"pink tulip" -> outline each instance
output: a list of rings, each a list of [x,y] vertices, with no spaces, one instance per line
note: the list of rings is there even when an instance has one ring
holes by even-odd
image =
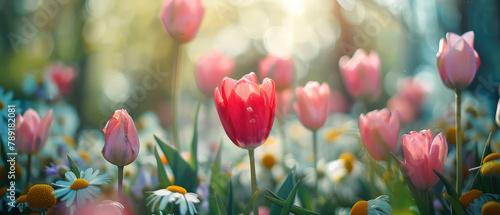
[[[74,81],[77,75],[77,71],[72,67],[67,67],[64,65],[60,63],[55,63],[50,66],[48,70],[48,74],[49,74],[51,78],[57,86],[59,90],[59,91],[62,95],[66,96],[70,95],[72,90]]]
[[[320,86],[319,82],[309,82],[303,87],[297,87],[296,92],[296,101],[294,104],[294,109],[299,119],[304,126],[309,129],[315,131],[324,125],[328,116],[328,106],[330,94],[330,89],[327,83],[324,83]]]
[[[212,96],[215,88],[220,84],[222,79],[225,77],[231,76],[234,70],[235,66],[235,61],[231,58],[224,55],[217,51],[210,51],[201,57],[197,64],[196,71],[196,82],[198,87],[201,92],[207,96]]]
[[[407,123],[412,121],[416,118],[418,110],[416,106],[410,102],[411,101],[398,94],[390,98],[387,103],[387,108],[391,111],[397,111],[400,116],[402,124],[403,123]]]
[[[407,78],[400,83],[398,87],[398,95],[399,95],[413,105],[417,107],[420,107],[423,101],[426,92],[421,82],[418,81],[412,78]]]
[[[179,43],[186,43],[192,40],[195,36],[198,30],[205,12],[205,8],[202,4],[200,0],[165,0],[161,10],[160,17],[169,35]]]
[[[95,207],[92,214],[90,215],[124,215],[124,207],[121,203],[109,200],[105,200]]]
[[[103,157],[109,162],[115,165],[119,166],[123,166],[127,165],[131,163],[137,158],[139,151],[139,140],[136,128],[133,121],[131,117],[127,112],[128,111],[121,109],[123,110],[116,110],[111,118],[103,129],[103,132],[105,136],[105,144],[103,148],[102,153]]]
[[[255,73],[251,72],[243,77],[239,80],[235,80],[230,78],[225,78],[221,84],[221,92],[218,87],[214,91],[214,100],[221,122],[226,133],[235,145],[241,148],[251,150],[261,145],[268,137],[274,121],[276,100],[275,99],[275,87],[274,82],[270,79],[264,79],[261,85],[259,85]]]
[[[361,114],[359,120],[359,124],[360,132],[363,143],[367,150],[374,159],[378,161],[390,159],[390,154],[387,153],[387,149],[394,153],[396,152],[400,122],[399,115],[396,111],[392,112],[386,109],[379,110],[375,110],[366,114],[368,115]]]
[[[439,50],[436,57],[437,59],[437,65],[442,82],[449,88],[455,90],[461,90],[467,87],[473,80],[480,65],[480,60],[478,54],[473,48],[474,34],[471,30],[461,36],[453,33],[446,33],[446,39],[442,38],[439,45]]]
[[[342,93],[335,91],[331,90],[330,94],[329,103],[329,113],[333,113],[340,112],[346,113],[348,111],[349,107],[349,103],[347,99]]]
[[[447,142],[444,135],[440,133],[433,139],[432,131],[428,130],[423,130],[418,133],[412,130],[408,135],[403,135],[401,138],[401,142],[405,158],[405,162],[401,162],[412,182],[418,189],[428,189],[435,185],[440,180],[432,170],[434,169],[442,174],[448,150]]]
[[[295,77],[294,74],[294,67],[292,58],[288,57],[278,57],[274,55],[270,54],[264,59],[260,61],[260,76],[265,79],[266,77],[271,79],[275,82],[276,86],[276,90],[279,91],[293,87]]]
[[[340,59],[339,64],[343,79],[346,86],[351,96],[358,99],[365,100],[376,100],[379,96],[381,91],[380,80],[380,62],[378,54],[373,50],[368,56],[363,49],[359,49],[352,58],[347,57],[349,56],[344,56]]]
[[[286,89],[279,92],[276,92],[276,115],[278,118],[283,120],[291,111],[292,102],[293,98],[293,91],[290,89]]]
[[[45,144],[50,133],[50,130],[54,119],[52,110],[51,108],[41,121],[36,111],[30,108],[24,114],[24,116],[20,114],[17,117],[15,121],[16,137],[15,142],[18,150],[23,153],[32,154],[39,152]]]

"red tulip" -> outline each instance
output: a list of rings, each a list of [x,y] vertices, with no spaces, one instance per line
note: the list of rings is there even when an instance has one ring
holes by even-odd
[[[231,58],[224,55],[217,51],[210,51],[201,57],[197,64],[196,71],[196,82],[198,87],[201,92],[207,96],[212,96],[214,89],[220,84],[222,79],[227,76],[227,77],[231,76],[234,70],[235,66],[235,61]]]
[[[198,30],[205,12],[205,8],[202,4],[200,0],[165,0],[161,10],[160,17],[169,35],[179,43],[186,43],[192,40],[195,36]]]
[[[103,157],[109,162],[115,165],[119,166],[123,166],[127,165],[131,163],[137,158],[139,151],[139,140],[136,128],[133,121],[131,117],[127,112],[128,111],[121,109],[123,110],[116,110],[111,118],[103,129],[103,132],[105,136],[105,144],[103,148],[102,153]]]
[[[31,154],[39,152],[43,148],[50,133],[50,130],[54,119],[52,110],[51,108],[41,121],[36,111],[30,108],[24,114],[24,116],[20,114],[17,117],[15,121],[16,137],[15,142],[18,150],[24,153]]]
[[[296,101],[294,104],[294,108],[296,113],[299,119],[304,126],[309,129],[315,131],[324,125],[328,116],[328,107],[330,96],[330,89],[328,84],[324,83],[320,86],[319,82],[309,82],[303,87],[297,87],[296,92]]]
[[[339,60],[339,64],[344,82],[351,96],[358,99],[365,100],[376,100],[379,96],[381,91],[380,80],[380,62],[379,57],[377,53],[372,51],[368,56],[363,49],[359,49],[351,58],[344,56]]]
[[[387,149],[388,149],[394,153],[396,152],[398,136],[400,124],[399,114],[395,111],[391,113],[388,109],[383,109],[381,110],[375,110],[370,112],[365,115],[361,113],[359,120],[359,125],[362,141],[367,150],[374,159],[378,161],[390,159],[390,155],[386,153]]]
[[[263,78],[267,77],[271,79],[275,82],[276,86],[276,90],[279,91],[293,87],[294,81],[294,67],[292,59],[288,57],[281,58],[270,54],[264,59],[260,61],[260,76]]]
[[[467,87],[473,80],[480,65],[480,60],[478,54],[473,48],[474,34],[471,30],[461,36],[453,33],[446,33],[446,39],[442,38],[439,45],[439,50],[436,57],[439,74],[443,83],[449,88],[455,90],[461,90]]]
[[[214,92],[214,101],[222,124],[226,133],[235,145],[242,148],[251,150],[261,145],[267,138],[273,125],[275,113],[275,85],[273,81],[267,78],[263,80],[263,83],[259,86],[255,73],[251,72],[237,81],[230,78],[225,78],[222,82],[220,92],[218,87]]]
[[[435,185],[440,180],[432,170],[434,169],[442,174],[448,150],[447,143],[444,135],[440,133],[433,139],[432,131],[428,130],[423,130],[418,133],[412,130],[409,134],[401,136],[401,142],[405,158],[405,162],[401,162],[412,182],[418,189],[428,189]]]
[[[49,67],[48,72],[51,78],[57,86],[59,90],[59,91],[62,95],[66,96],[70,95],[72,90],[74,81],[77,75],[77,71],[72,67],[67,67],[60,63],[55,63]]]

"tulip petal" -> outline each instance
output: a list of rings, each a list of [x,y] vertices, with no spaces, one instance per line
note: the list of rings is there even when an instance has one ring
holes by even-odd
[[[471,48],[474,48],[474,33],[473,31],[469,31],[465,33],[462,36],[463,39],[468,43]]]
[[[475,76],[477,68],[476,63],[476,59],[472,48],[460,37],[456,43],[449,50],[443,57],[444,62],[446,70],[445,70],[448,77],[454,88],[455,89],[462,89],[466,87],[471,83]]]
[[[218,88],[216,88],[214,92],[214,100],[219,117],[224,129],[226,133],[233,143],[237,143],[237,141],[235,137],[235,132],[233,127],[229,118],[228,111],[226,103],[226,99],[222,98],[221,93],[220,93]]]

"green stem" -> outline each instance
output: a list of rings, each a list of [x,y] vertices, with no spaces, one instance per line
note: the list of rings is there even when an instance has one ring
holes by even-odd
[[[251,181],[252,191],[252,195],[256,192],[257,188],[256,178],[255,167],[254,151],[252,148],[251,150],[247,150],[249,151],[249,155],[251,171]],[[253,213],[254,215],[258,215],[258,205],[259,204],[255,203],[253,209]]]
[[[315,186],[314,190],[318,195],[318,184],[319,176],[317,166],[317,158],[318,160],[317,151],[317,131],[312,131],[313,133],[313,158],[314,168],[316,176]]]
[[[428,205],[429,213],[430,215],[434,215],[435,213],[433,202],[432,193],[432,188],[431,188],[427,190],[426,189],[426,194],[428,197]]]
[[[284,119],[279,119],[278,117],[279,126],[279,130],[281,138],[282,150],[282,165],[285,170],[287,169],[285,162],[286,150],[286,137],[285,126]]]
[[[462,142],[461,115],[461,91],[457,89],[456,94],[456,145],[457,155],[456,176],[456,189],[458,196],[461,196],[462,188],[463,187],[462,174],[463,165],[462,158]]]
[[[26,184],[25,188],[29,188],[31,176],[31,168],[32,158],[32,154],[28,154],[27,169],[27,177]]]
[[[172,107],[173,121],[173,128],[174,144],[176,149],[179,149],[180,145],[180,141],[178,131],[178,107],[180,91],[181,77],[182,54],[182,45],[179,43],[175,42],[174,44],[173,65],[173,71],[176,71],[173,73],[172,84],[173,102],[171,103]]]
[[[122,201],[123,199],[123,174],[124,166],[117,166],[118,168],[118,197],[119,201]]]

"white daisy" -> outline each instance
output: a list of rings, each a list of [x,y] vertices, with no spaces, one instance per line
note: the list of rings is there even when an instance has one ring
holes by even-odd
[[[374,199],[372,199],[368,201],[358,201],[351,209],[350,215],[351,214],[357,214],[376,215],[390,215],[392,212],[392,208],[390,204],[389,203],[389,199],[387,195],[382,195]]]
[[[165,210],[166,206],[170,203],[174,203],[179,206],[179,210],[181,214],[197,214],[197,211],[193,203],[199,203],[198,195],[194,193],[189,193],[182,187],[174,185],[170,185],[166,189],[162,189],[154,191],[147,193],[152,193],[152,195],[148,197],[149,201],[146,206],[151,206],[151,212],[154,213],[156,205],[159,203],[159,210],[161,211]]]
[[[100,188],[95,185],[100,185],[107,184],[111,179],[106,176],[108,174],[98,175],[99,169],[94,172],[92,168],[88,168],[85,172],[83,171],[80,172],[80,178],[77,178],[75,174],[71,171],[64,173],[68,181],[58,181],[53,185],[61,187],[53,192],[57,198],[61,198],[62,201],[66,201],[66,207],[80,208],[85,205],[89,201],[99,196]]]

